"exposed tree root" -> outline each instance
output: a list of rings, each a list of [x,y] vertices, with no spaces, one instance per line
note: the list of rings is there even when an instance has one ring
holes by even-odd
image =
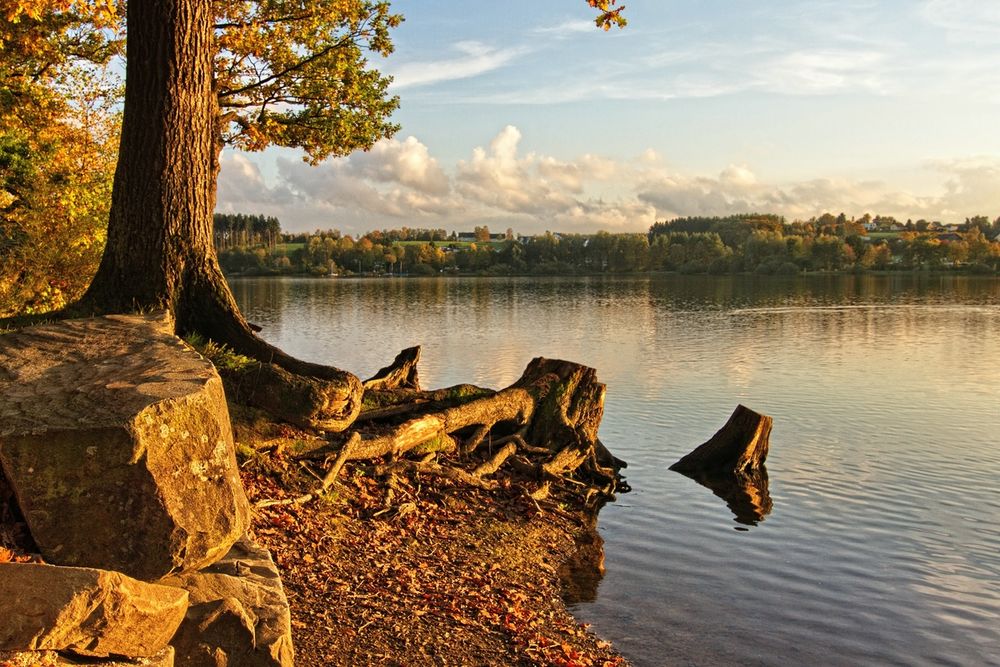
[[[532,361],[517,382],[499,392],[470,386],[427,392],[418,387],[415,365],[420,350],[412,348],[400,354],[392,366],[385,368],[372,380],[363,402],[368,406],[349,433],[331,437],[331,449],[340,442],[338,461],[328,470],[321,489],[309,495],[314,498],[329,486],[343,461],[384,458],[387,462],[376,467],[377,474],[390,476],[399,471],[420,473],[468,486],[492,489],[499,483],[490,478],[505,468],[534,503],[549,496],[555,487],[572,493],[588,504],[596,505],[629,488],[618,474],[624,463],[612,456],[596,436],[603,411],[605,386],[597,381],[595,370],[570,362],[538,358]]]

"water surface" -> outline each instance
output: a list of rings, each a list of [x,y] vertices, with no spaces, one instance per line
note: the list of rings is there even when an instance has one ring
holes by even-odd
[[[294,354],[369,376],[407,345],[422,344],[421,378],[426,387],[468,382],[500,387],[514,381],[533,356],[563,357],[596,367],[609,388],[601,439],[628,464],[627,477],[635,491],[601,511],[607,571],[594,600],[576,604],[574,611],[639,665],[796,664],[1000,665],[1000,280],[975,278],[844,276],[798,279],[665,276],[628,278],[318,280],[304,279],[234,280],[234,293],[250,320],[265,327],[261,335]],[[708,488],[666,468],[713,434],[740,402],[774,417],[767,487],[771,511],[754,525]]]

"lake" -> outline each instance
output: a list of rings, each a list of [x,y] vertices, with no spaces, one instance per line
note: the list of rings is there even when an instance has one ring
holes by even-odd
[[[789,278],[678,276],[600,278],[240,279],[231,284],[248,319],[264,327],[262,336],[293,354],[369,376],[404,347],[422,344],[421,379],[425,388],[468,382],[501,388],[515,380],[533,356],[565,358],[595,367],[608,388],[601,440],[630,466],[624,472],[634,490],[600,512],[607,571],[593,599],[574,603],[574,613],[639,665],[813,664],[1000,665],[1000,279],[910,275]],[[766,489],[751,489],[753,497],[770,496],[762,518],[729,497],[738,514],[711,490],[667,467],[713,435],[739,403],[774,417]]]

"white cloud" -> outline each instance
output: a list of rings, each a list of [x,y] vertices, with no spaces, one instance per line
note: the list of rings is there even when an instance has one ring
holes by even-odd
[[[460,56],[448,59],[419,62],[406,62],[394,67],[390,66],[385,68],[387,74],[393,77],[392,87],[397,90],[474,77],[502,68],[524,53],[526,49],[520,47],[500,49],[475,41],[464,41],[455,44],[452,49],[460,52]]]
[[[477,147],[470,160],[457,163],[454,188],[467,203],[470,210],[480,209],[492,215],[503,214],[529,217],[535,229],[557,228],[567,231],[592,229],[600,227],[638,229],[652,223],[643,221],[653,211],[649,206],[633,199],[606,201],[589,193],[590,185],[611,182],[622,167],[612,160],[592,155],[585,155],[570,162],[532,153],[519,154],[521,133],[515,126],[506,126],[491,142],[488,149]]]
[[[1000,214],[1000,160],[992,157],[931,163],[928,167],[943,174],[944,179],[941,192],[918,194],[899,189],[879,181],[856,181],[840,178],[819,178],[781,184],[761,182],[746,166],[730,166],[717,177],[690,177],[663,171],[649,172],[637,188],[637,199],[655,207],[658,219],[696,215],[718,216],[747,212],[770,212],[784,215],[790,219],[811,217],[826,212],[844,212],[850,215],[860,215],[867,212],[906,218],[925,218],[957,223],[968,216],[983,214],[993,217]]]
[[[884,54],[873,50],[808,49],[796,51],[770,58],[759,67],[754,75],[754,85],[767,91],[789,94],[818,94],[838,92],[853,89],[864,89],[879,92],[885,89],[881,68],[886,58]]]
[[[220,170],[217,189],[218,210],[229,212],[247,211],[248,207],[253,207],[255,211],[268,212],[295,203],[295,195],[286,187],[282,185],[272,187],[267,184],[257,165],[244,154],[225,150],[220,157]]]
[[[920,15],[931,24],[947,31],[950,40],[961,43],[969,42],[995,44],[1000,38],[1000,5],[994,0],[926,0],[920,8]]]
[[[438,164],[437,160],[431,157],[426,146],[411,136],[402,141],[393,139],[378,141],[369,153],[356,153],[341,163],[349,165],[361,177],[384,182],[396,182],[430,195],[445,195],[449,188],[448,178]]]
[[[924,166],[941,177],[937,192],[911,192],[884,182],[831,178],[814,178],[782,183],[768,182],[746,164],[730,164],[714,176],[684,174],[670,167],[651,149],[630,160],[615,160],[590,154],[567,160],[520,150],[523,138],[517,127],[507,125],[486,146],[473,149],[470,158],[445,169],[417,138],[379,142],[370,153],[330,160],[316,166],[289,159],[277,160],[277,183],[269,184],[249,156],[226,151],[219,182],[219,210],[261,213],[278,216],[287,230],[335,227],[352,234],[382,227],[418,226],[465,230],[479,223],[529,234],[547,230],[570,232],[643,231],[656,220],[695,215],[715,216],[756,211],[776,213],[791,219],[812,217],[827,212],[860,215],[867,212],[906,218],[926,218],[952,222],[974,215],[1000,216],[1000,158],[991,156],[931,162]]]
[[[882,94],[895,91],[898,67],[894,47],[852,44],[841,48],[819,48],[802,40],[778,40],[761,38],[743,43],[707,43],[655,52],[633,60],[587,63],[581,71],[570,71],[556,79],[536,78],[542,84],[526,86],[523,78],[485,91],[476,91],[453,99],[458,102],[479,104],[550,105],[599,100],[662,101],[718,97],[751,91],[801,96],[854,92]]]
[[[531,30],[532,34],[547,37],[545,38],[565,39],[576,34],[583,34],[594,33],[596,29],[595,22],[586,20],[570,20],[556,25],[545,27],[541,27]]]
[[[946,215],[953,218],[981,214],[993,217],[1000,215],[1000,159],[988,157],[977,157],[958,160],[940,161],[933,163],[930,167],[947,175],[944,194],[934,201],[934,207],[940,211],[942,216]]]
[[[547,179],[538,172],[535,156],[530,155],[524,158],[518,157],[518,145],[522,136],[515,126],[506,126],[491,142],[488,151],[480,146],[474,149],[471,160],[459,162],[456,171],[456,190],[466,198],[485,206],[513,213],[523,213],[533,215],[544,215],[572,206],[572,198],[564,186],[566,179]],[[565,168],[559,169],[550,162],[546,167],[551,171],[567,172]]]

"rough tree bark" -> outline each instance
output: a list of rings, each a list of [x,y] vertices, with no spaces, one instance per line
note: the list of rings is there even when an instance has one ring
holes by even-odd
[[[210,0],[135,0],[127,5],[128,40],[125,105],[118,166],[115,175],[106,249],[97,274],[86,295],[71,312],[85,314],[164,309],[173,314],[178,334],[196,332],[239,353],[317,380],[329,405],[337,407],[341,414],[329,416],[332,423],[350,423],[359,412],[362,387],[357,377],[338,369],[295,359],[257,337],[237,307],[218,263],[211,235],[220,150],[219,115],[213,84],[213,17]]]
[[[485,478],[507,464],[538,486],[534,492],[546,493],[550,483],[571,479],[589,499],[606,499],[629,488],[618,473],[625,464],[611,455],[596,436],[602,416],[606,386],[597,381],[596,370],[572,362],[535,358],[515,384],[496,392],[479,388],[444,396],[439,392],[411,391],[406,413],[381,412],[376,419],[360,419],[340,455],[348,461],[384,457],[395,460],[408,454],[454,451],[457,441],[460,456],[470,457],[482,450],[481,461],[470,473],[437,462],[403,463],[405,467],[451,478],[475,486],[491,486]],[[404,366],[415,356],[411,349],[397,357],[397,365]],[[390,384],[384,391],[399,391]],[[434,400],[417,400],[420,395]]]
[[[387,462],[375,467],[377,474],[390,475],[400,472],[426,474],[462,485],[488,489],[498,488],[498,481],[489,478],[505,466],[509,469],[505,479],[514,480],[535,502],[555,491],[575,497],[594,508],[630,488],[619,473],[627,465],[610,454],[596,436],[603,413],[605,385],[597,381],[595,370],[572,362],[537,358],[531,361],[518,381],[499,392],[466,385],[444,390],[423,391],[415,381],[419,347],[401,352],[394,364],[378,372],[376,378],[384,379],[372,402],[379,404],[406,396],[404,405],[365,411],[348,432],[329,437],[332,446],[302,455],[306,458],[327,460],[328,466],[319,486],[294,499],[259,501],[259,506],[306,503],[322,496],[333,483],[345,462],[382,458]]]
[[[763,465],[768,452],[772,418],[754,411],[739,404],[725,425],[709,440],[672,465],[669,469],[684,473],[709,473],[722,472],[741,473],[757,469]]]

